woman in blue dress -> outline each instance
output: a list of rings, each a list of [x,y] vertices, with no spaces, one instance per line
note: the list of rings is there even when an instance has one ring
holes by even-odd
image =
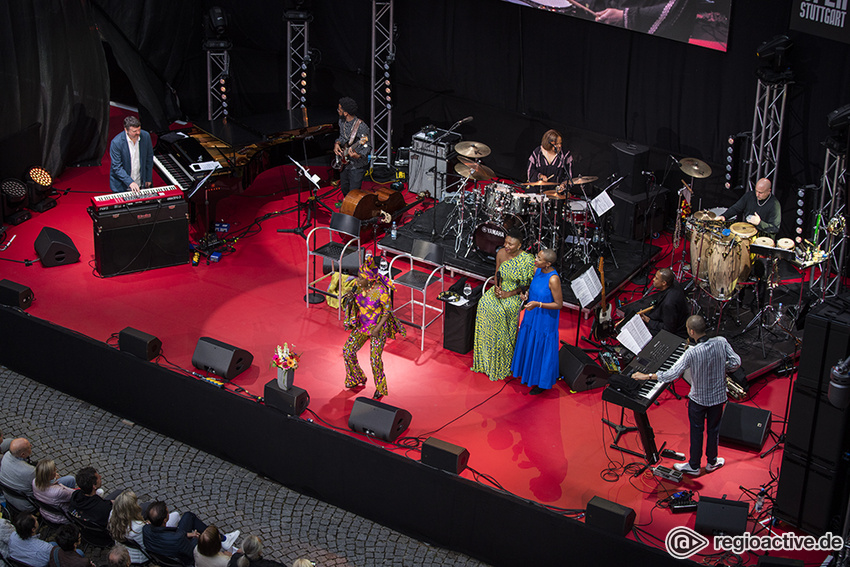
[[[523,319],[519,329],[511,369],[513,375],[522,379],[522,383],[533,387],[529,394],[537,395],[553,387],[560,374],[558,353],[559,337],[558,331],[560,310],[563,304],[561,284],[560,278],[553,265],[557,258],[556,252],[551,249],[545,249],[538,252],[533,265],[537,268],[527,295],[527,302]]]

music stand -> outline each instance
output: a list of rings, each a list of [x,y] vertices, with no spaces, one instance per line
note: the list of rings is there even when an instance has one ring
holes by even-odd
[[[306,202],[302,203],[301,198],[301,189],[297,193],[298,203],[296,208],[297,218],[300,218],[300,211],[305,207],[307,214],[304,225],[300,225],[292,229],[278,229],[277,232],[282,233],[292,233],[297,234],[306,240],[306,230],[312,226],[312,221],[317,205],[321,206],[327,209],[330,213],[334,212],[332,208],[320,200],[317,191],[321,188],[318,182],[320,178],[317,174],[312,174],[302,165],[292,157],[288,156],[291,162],[296,166],[299,176],[300,182],[303,187],[303,180],[307,179],[313,184],[309,189],[310,194]]]

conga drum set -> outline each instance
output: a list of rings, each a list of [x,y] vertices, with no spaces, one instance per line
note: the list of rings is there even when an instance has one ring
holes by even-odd
[[[741,222],[734,223],[727,228],[714,211],[703,210],[695,213],[687,220],[686,226],[690,233],[690,249],[692,274],[698,285],[712,297],[720,301],[727,301],[735,295],[739,282],[748,278],[751,270],[750,243],[757,237],[758,231],[752,224]]]

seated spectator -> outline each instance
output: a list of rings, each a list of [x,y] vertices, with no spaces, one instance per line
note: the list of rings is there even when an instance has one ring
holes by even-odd
[[[107,558],[107,567],[130,567],[131,563],[131,556],[128,548],[120,544],[117,544],[110,549]]]
[[[132,490],[126,489],[114,500],[107,527],[110,534],[116,542],[125,542],[129,539],[135,542],[145,549],[142,530],[146,523],[144,519],[142,506],[138,501],[136,494]],[[130,547],[128,550],[132,563],[137,564],[145,563],[148,559],[141,551]],[[166,524],[167,527],[176,527],[180,519],[180,514],[171,511]],[[148,502],[145,507],[151,506]]]
[[[4,518],[0,517],[0,556],[5,557],[9,557],[9,542],[12,535],[15,531],[15,528],[13,524]]]
[[[102,527],[106,528],[112,507],[112,501],[121,491],[116,491],[105,499],[100,496],[102,481],[101,475],[92,467],[84,467],[76,474],[76,484],[80,489],[74,492],[71,498],[69,506],[72,513],[81,518]]]
[[[194,557],[195,567],[227,567],[229,561],[232,555],[231,549],[222,549],[222,538],[218,529],[214,526],[209,526],[199,536],[197,545],[194,550]]]
[[[26,438],[16,438],[11,441],[8,452],[5,453],[0,461],[0,483],[8,487],[27,494],[32,495],[32,482],[35,476],[35,468],[27,461],[32,452],[32,446]],[[27,500],[5,493],[6,501],[16,509],[23,512],[34,512],[35,508]]]
[[[157,501],[151,504],[146,513],[149,524],[144,526],[142,532],[146,550],[158,554],[175,558],[188,566],[194,563],[194,551],[199,535],[207,529],[207,525],[190,512],[186,512],[182,515],[176,528],[167,527],[166,522],[169,514],[165,502]],[[224,536],[224,543],[219,545],[227,549],[231,548],[241,532],[237,530]]]
[[[52,459],[41,459],[36,466],[35,478],[32,483],[32,488],[35,499],[46,504],[68,511],[68,504],[75,490],[58,482],[59,476],[55,463]],[[40,513],[47,521],[57,524],[67,523],[68,521],[66,517],[40,508]]]
[[[272,560],[263,559],[262,554],[263,546],[258,537],[253,535],[249,535],[243,540],[240,551],[234,553],[227,567],[286,567],[282,564]]]
[[[53,547],[50,543],[43,541],[36,535],[39,525],[35,515],[28,513],[20,513],[14,522],[15,532],[10,536],[9,545],[9,556],[32,567],[47,567]]]
[[[5,454],[9,449],[12,439],[4,439],[2,431],[0,431],[0,455]]]
[[[50,555],[49,567],[95,567],[94,564],[83,555],[82,551],[77,548],[81,541],[81,534],[79,529],[76,525],[68,523],[59,527],[54,538],[58,547],[52,547]]]

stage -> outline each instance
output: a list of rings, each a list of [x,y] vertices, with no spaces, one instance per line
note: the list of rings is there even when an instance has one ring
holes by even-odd
[[[296,195],[281,193],[283,171],[265,171],[247,192],[221,201],[218,212],[240,239],[231,241],[222,257],[102,279],[94,272],[94,234],[86,209],[92,196],[107,191],[108,161],[99,167],[68,169],[54,184],[64,193],[56,207],[8,230],[2,277],[31,288],[36,298],[26,312],[4,307],[0,312],[6,337],[0,346],[0,363],[44,383],[259,472],[282,483],[435,544],[461,551],[494,564],[558,564],[569,555],[579,564],[633,562],[638,553],[656,565],[675,564],[663,550],[664,535],[674,526],[694,526],[694,514],[674,515],[658,503],[679,489],[751,503],[743,488],[775,487],[783,448],[761,458],[758,451],[729,446],[720,447],[727,464],[720,470],[675,484],[660,479],[647,470],[635,477],[634,458],[609,449],[613,434],[601,419],[618,420],[619,408],[601,401],[601,388],[572,393],[563,380],[541,396],[532,396],[517,379],[494,383],[470,370],[472,355],[444,350],[442,321],[426,330],[424,351],[419,348],[419,331],[408,328],[407,337],[389,342],[384,357],[390,393],[381,402],[410,411],[413,420],[398,444],[390,444],[349,431],[348,419],[357,396],[371,397],[373,384],[358,392],[345,389],[341,349],[347,335],[334,310],[324,303],[308,307],[304,302],[306,243],[299,235],[277,233],[304,223],[304,212],[295,213]],[[755,327],[732,342],[749,357],[750,393],[741,403],[771,410],[774,433],[779,433],[794,373],[777,376],[772,370],[782,360],[795,358],[795,340],[767,338],[770,360],[763,358]],[[309,409],[299,416],[288,416],[262,403],[265,384],[276,377],[270,362],[275,345],[286,342],[302,355],[294,384],[310,393]],[[252,353],[253,363],[231,381],[218,384],[199,379],[204,373],[192,367],[192,355],[201,337],[210,337]],[[648,412],[659,445],[687,453],[686,403],[667,391]],[[584,509],[594,495],[636,510],[638,530],[625,537],[582,522]],[[47,267],[33,262],[35,239],[45,226],[66,233],[82,256],[80,262]],[[470,450],[469,467],[457,476],[420,464],[419,447],[430,436]],[[128,326],[160,338],[163,355],[153,363],[116,350],[116,335]],[[411,235],[420,235],[429,210],[414,218],[414,211],[402,218],[398,240],[367,243],[368,247],[401,250]],[[560,338],[571,345],[589,335],[590,321],[565,308],[560,319]],[[648,260],[641,257],[625,270],[616,300],[631,301],[644,292],[627,278]],[[670,266],[670,234],[654,239],[656,267]],[[720,326],[728,336],[739,328],[727,308]],[[480,268],[456,267],[482,278],[493,272],[483,261]],[[631,432],[619,444],[641,452],[640,440]],[[747,529],[763,533],[764,512],[753,517]],[[330,214],[320,208],[315,223],[326,227]],[[824,554],[796,554],[818,562]],[[359,359],[368,369],[368,351],[362,350]],[[635,242],[622,244],[635,251],[645,247]],[[741,308],[741,325],[746,326],[746,308]],[[785,336],[772,327],[761,332]]]

